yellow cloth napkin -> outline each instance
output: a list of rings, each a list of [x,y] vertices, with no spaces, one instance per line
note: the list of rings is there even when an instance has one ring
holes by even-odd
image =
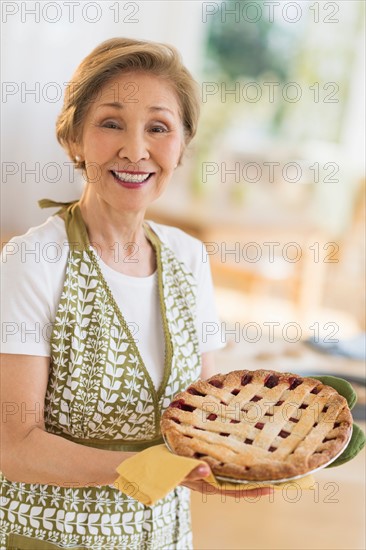
[[[138,453],[120,464],[117,469],[119,476],[112,485],[119,490],[146,505],[151,506],[166,495],[181,483],[186,476],[196,467],[206,462],[176,455],[170,452],[164,444],[151,447]],[[289,489],[309,489],[314,483],[314,478],[309,474],[308,476],[289,482],[272,485],[261,485],[261,487],[272,487],[276,489],[281,489],[285,486]],[[212,473],[205,481],[217,489],[228,490],[241,490],[258,488],[258,484],[246,485],[218,481]]]

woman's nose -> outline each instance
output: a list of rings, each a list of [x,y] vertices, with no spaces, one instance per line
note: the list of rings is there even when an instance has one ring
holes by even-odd
[[[135,163],[139,162],[139,161],[148,159],[150,155],[149,154],[147,141],[144,133],[136,130],[132,131],[126,132],[123,137],[123,142],[121,145],[118,155],[121,158],[127,158],[130,162]]]

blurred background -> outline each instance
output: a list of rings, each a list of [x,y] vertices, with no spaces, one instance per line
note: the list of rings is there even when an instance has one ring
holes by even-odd
[[[365,428],[365,253],[364,240],[365,218],[365,84],[364,2],[351,0],[332,2],[251,2],[152,1],[138,2],[80,2],[72,8],[65,2],[4,2],[2,14],[2,242],[44,221],[53,211],[40,211],[36,200],[46,197],[63,201],[79,198],[84,183],[55,139],[55,120],[61,108],[64,86],[83,57],[101,41],[117,35],[171,43],[176,46],[201,88],[202,110],[200,129],[165,195],[152,205],[147,218],[181,228],[205,242],[204,261],[210,261],[225,348],[217,353],[217,370],[223,372],[239,368],[271,368],[304,374],[324,373],[338,375],[352,381],[360,399],[353,416]],[[196,549],[364,549],[365,479],[365,458],[363,453],[351,464],[318,473],[314,490],[301,493],[299,497],[277,493],[273,502],[267,497],[259,503],[224,501],[219,497],[192,496],[195,545]]]

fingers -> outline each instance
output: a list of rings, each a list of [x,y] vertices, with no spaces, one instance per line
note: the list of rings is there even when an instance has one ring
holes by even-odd
[[[225,486],[215,487],[203,480],[210,475],[211,470],[208,464],[201,464],[193,469],[184,479],[181,484],[182,485],[196,491],[202,492],[206,489],[207,494],[215,494],[220,493],[227,496],[231,496],[237,498],[239,496],[257,499],[259,497],[268,495],[273,493],[273,488],[267,487],[262,488],[259,486],[249,489],[245,489],[244,486],[240,486],[236,489],[230,489],[226,490]]]
[[[189,481],[193,481],[201,479],[209,476],[210,474],[210,469],[208,465],[200,465],[197,467],[188,474],[185,478],[185,480]]]

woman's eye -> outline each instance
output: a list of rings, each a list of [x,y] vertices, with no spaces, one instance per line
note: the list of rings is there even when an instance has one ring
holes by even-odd
[[[105,128],[115,129],[119,129],[120,128],[118,124],[112,121],[103,122],[101,126]]]
[[[153,126],[151,129],[152,132],[155,133],[164,133],[168,131],[166,127],[160,126]]]

